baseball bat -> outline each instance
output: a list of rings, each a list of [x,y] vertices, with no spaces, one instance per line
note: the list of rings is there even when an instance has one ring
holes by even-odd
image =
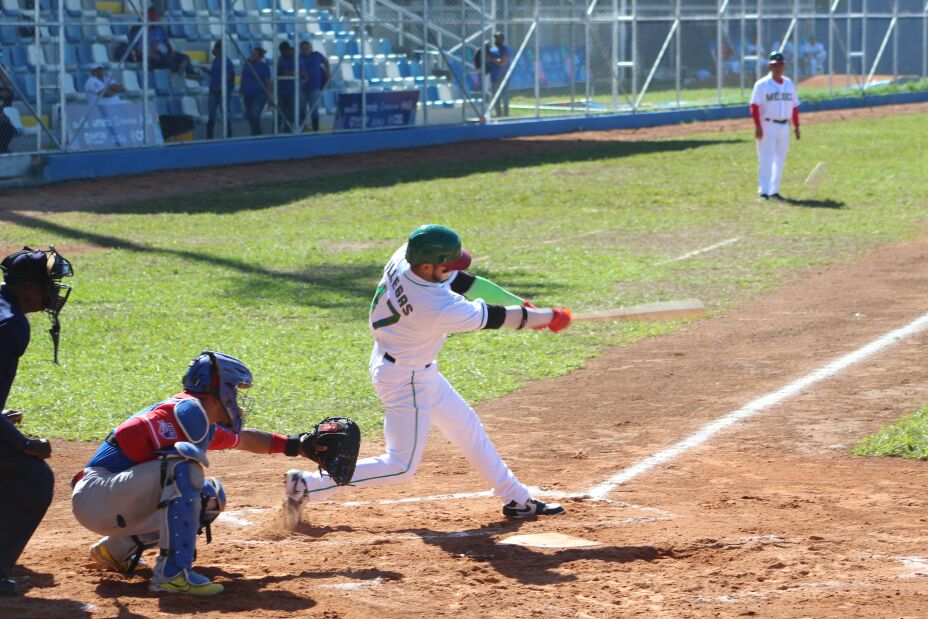
[[[622,308],[584,313],[578,313],[573,316],[574,321],[634,320],[644,321],[655,320],[670,320],[694,317],[704,314],[706,310],[705,306],[699,299],[684,299],[638,305]]]

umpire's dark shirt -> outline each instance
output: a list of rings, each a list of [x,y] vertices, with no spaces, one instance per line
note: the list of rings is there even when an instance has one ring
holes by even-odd
[[[11,297],[5,285],[0,287],[0,409],[4,408],[14,379],[17,371],[19,359],[24,353],[30,341],[30,324],[18,304]],[[20,449],[27,440],[10,421],[0,414],[0,442],[14,449]]]

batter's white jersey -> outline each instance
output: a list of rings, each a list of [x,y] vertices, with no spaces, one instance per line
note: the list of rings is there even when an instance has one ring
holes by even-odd
[[[771,73],[756,82],[753,89],[750,103],[759,106],[761,118],[781,121],[790,119],[794,108],[800,104],[797,90],[792,80],[784,76],[781,83],[776,83]]]
[[[373,356],[378,357],[386,353],[393,357],[397,364],[423,367],[435,360],[449,333],[473,331],[483,328],[487,320],[487,306],[482,300],[470,301],[450,289],[458,272],[454,272],[444,283],[430,283],[412,272],[409,263],[405,260],[406,244],[395,252],[386,266],[372,302],[369,319],[375,342]]]

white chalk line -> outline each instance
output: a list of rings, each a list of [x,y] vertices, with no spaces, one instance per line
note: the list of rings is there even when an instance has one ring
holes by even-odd
[[[672,259],[667,260],[657,263],[660,265],[686,260],[701,254],[706,253],[725,246],[738,242],[741,237],[736,237],[727,239],[709,246],[698,249]]]
[[[928,325],[928,312],[905,326],[887,333],[870,343],[833,361],[803,377],[775,391],[754,400],[743,407],[728,414],[704,426],[688,437],[665,449],[660,451],[617,473],[607,480],[589,489],[588,494],[595,499],[605,497],[617,487],[646,472],[677,457],[683,453],[701,445],[723,430],[737,423],[798,394],[812,385],[828,378],[902,340],[924,330]]]

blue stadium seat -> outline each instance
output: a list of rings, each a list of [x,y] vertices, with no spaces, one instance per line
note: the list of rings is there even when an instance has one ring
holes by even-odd
[[[67,43],[73,44],[82,42],[82,30],[80,25],[73,24],[65,24],[65,38]]]
[[[89,70],[95,63],[93,56],[91,45],[83,43],[76,46],[76,52],[80,68],[84,70]]]
[[[357,41],[352,39],[345,42],[345,54],[354,56],[360,54],[360,49]]]
[[[240,41],[248,41],[252,39],[251,34],[246,23],[236,22],[235,25],[235,31]]]
[[[172,93],[170,81],[170,71],[166,69],[157,69],[150,72],[149,84],[153,86],[158,96],[168,96]]]
[[[167,106],[168,114],[173,115],[179,115],[183,114],[182,103],[181,99],[175,98],[171,98],[167,100]]]
[[[393,53],[392,45],[391,41],[387,39],[382,38],[378,40],[377,53],[388,55]]]
[[[326,110],[330,112],[334,112],[337,106],[337,95],[335,91],[331,89],[325,89],[322,94],[323,104]]]
[[[28,70],[28,58],[26,48],[20,45],[21,46],[14,46],[10,51],[10,60],[12,67],[15,72],[24,72]]]
[[[168,107],[168,100],[162,97],[158,97],[155,101],[157,111],[159,115],[165,115],[169,114]]]
[[[64,45],[64,61],[66,70],[73,72],[77,69],[79,63],[75,45]]]
[[[171,16],[176,17],[183,17],[184,13],[179,0],[169,0],[168,5],[168,12]]]
[[[183,26],[183,38],[189,41],[197,41],[200,39],[196,24],[192,23],[184,23]]]
[[[18,43],[18,37],[15,26],[0,26],[0,45],[12,46]]]
[[[433,85],[429,85],[426,90],[426,95],[427,101],[434,102],[441,100],[437,87]]]
[[[413,77],[410,67],[410,62],[406,59],[401,59],[397,61],[400,74],[403,78],[408,78]]]

